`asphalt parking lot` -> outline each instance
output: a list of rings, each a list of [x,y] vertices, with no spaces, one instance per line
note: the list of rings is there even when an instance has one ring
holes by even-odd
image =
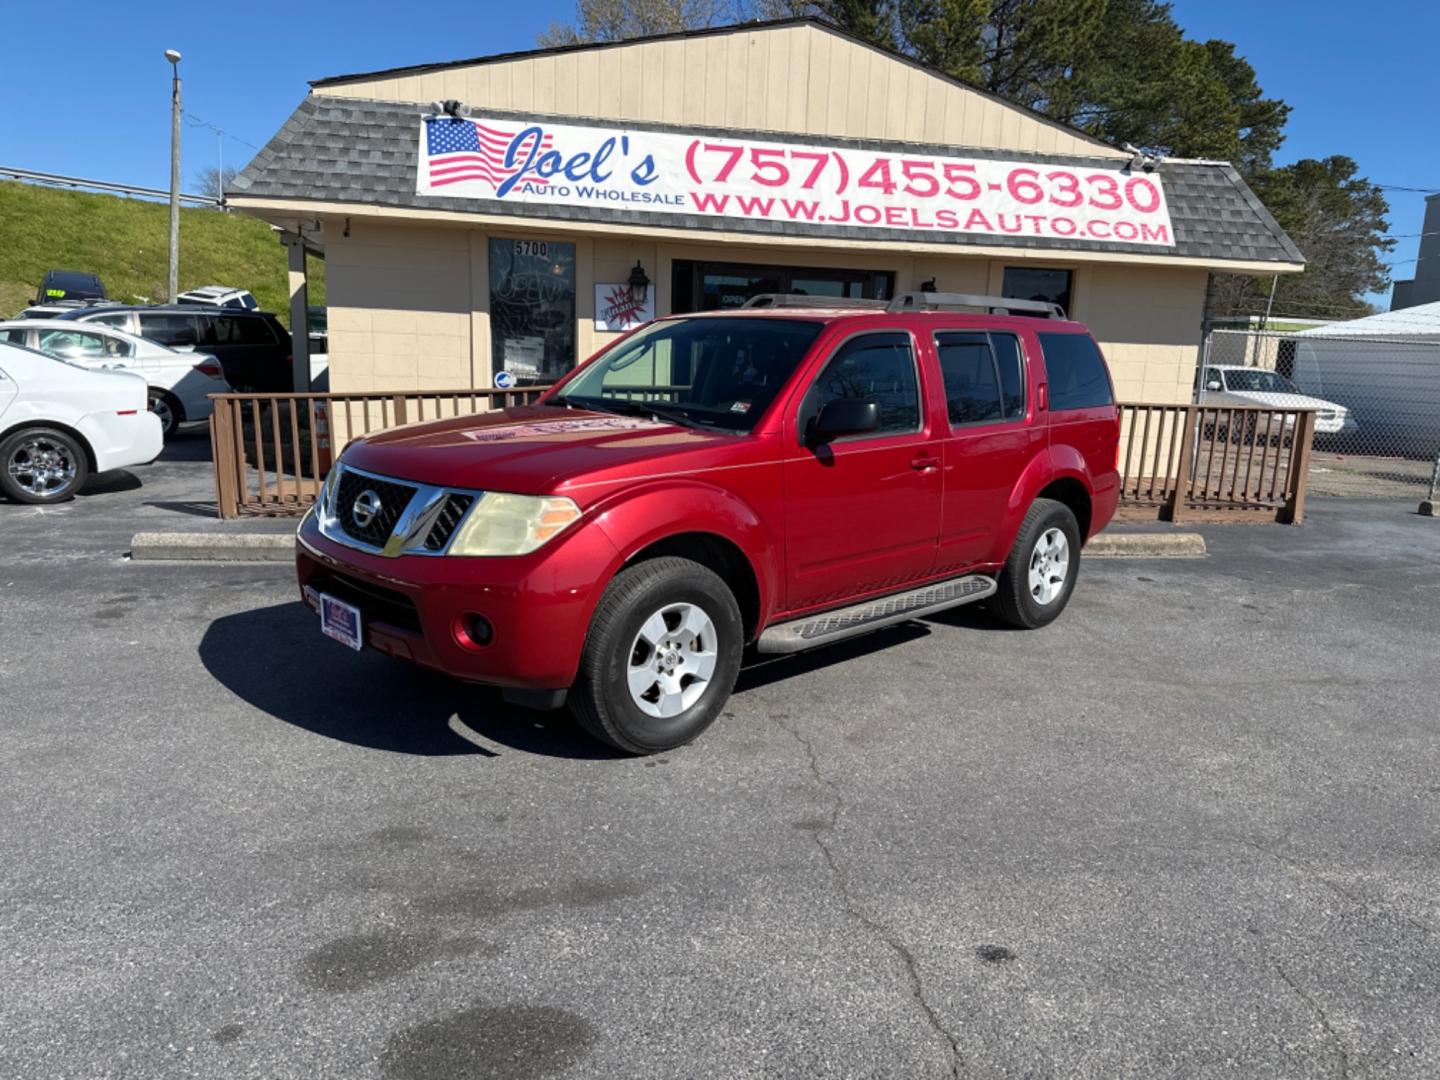
[[[187,442],[161,463],[59,509],[0,508],[0,1077],[626,1077],[1432,1077],[1440,1074],[1440,716],[1440,522],[1413,517],[1413,505],[1315,502],[1306,526],[1209,528],[1206,560],[1087,561],[1070,611],[1040,633],[1005,632],[971,609],[746,671],[726,716],[696,745],[650,760],[615,758],[558,717],[519,712],[480,692],[327,641],[298,602],[288,567],[127,563],[124,544],[137,528],[219,528],[202,517],[207,469]]]

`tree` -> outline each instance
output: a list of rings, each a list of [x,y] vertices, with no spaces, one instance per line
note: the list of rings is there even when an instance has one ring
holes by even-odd
[[[589,42],[610,42],[743,21],[754,16],[746,0],[578,0],[576,22],[566,24],[554,23],[539,35],[539,44],[546,48]]]
[[[1395,241],[1386,237],[1388,204],[1380,188],[1356,174],[1358,167],[1354,159],[1337,155],[1320,160],[1308,159],[1257,174],[1251,181],[1255,192],[1306,256],[1305,272],[1279,277],[1274,304],[1274,311],[1325,318],[1341,318],[1368,313],[1362,294],[1381,291],[1388,283],[1390,274],[1380,255],[1394,248]],[[1212,293],[1212,305],[1217,315],[1261,315],[1266,309],[1271,281],[1217,274]]]
[[[198,193],[217,199],[222,197],[225,190],[229,187],[239,170],[227,167],[222,170],[215,167],[210,167],[198,172],[197,179]]]

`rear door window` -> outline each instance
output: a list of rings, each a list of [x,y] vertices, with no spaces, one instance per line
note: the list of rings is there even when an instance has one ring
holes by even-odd
[[[1040,332],[1038,336],[1044,356],[1049,386],[1050,409],[1056,411],[1102,407],[1114,404],[1113,393],[1103,359],[1096,344],[1086,333],[1050,333]]]
[[[1020,419],[1025,411],[1023,362],[1018,340],[1011,334],[975,332],[947,332],[936,335],[936,346],[946,393],[947,413],[952,426]]]
[[[195,345],[199,343],[199,330],[196,317],[188,314],[170,313],[141,313],[139,317],[140,335],[168,346]]]

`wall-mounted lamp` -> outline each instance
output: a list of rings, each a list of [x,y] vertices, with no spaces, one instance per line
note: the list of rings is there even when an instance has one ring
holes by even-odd
[[[642,266],[639,259],[629,274],[628,283],[631,299],[637,303],[644,304],[648,297],[648,290],[651,283]]]
[[[436,117],[447,115],[454,119],[459,119],[467,113],[467,109],[463,102],[455,99],[444,99],[431,102],[431,110]]]
[[[936,279],[933,277],[920,284],[920,291],[924,293],[933,293],[937,291]]]

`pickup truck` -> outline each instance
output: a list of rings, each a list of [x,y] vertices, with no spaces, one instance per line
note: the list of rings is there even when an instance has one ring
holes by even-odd
[[[1081,546],[1111,519],[1118,497],[1119,420],[1108,369],[1089,331],[1040,302],[921,293],[874,305],[814,298],[758,297],[743,309],[662,318],[616,340],[528,405],[393,429],[349,442],[296,533],[300,597],[320,614],[321,631],[355,649],[368,647],[471,682],[498,686],[508,701],[536,708],[569,708],[591,735],[632,754],[660,752],[694,739],[722,712],[746,651],[792,653],[977,600],[1010,625],[1037,629],[1061,614],[1076,584]]]

